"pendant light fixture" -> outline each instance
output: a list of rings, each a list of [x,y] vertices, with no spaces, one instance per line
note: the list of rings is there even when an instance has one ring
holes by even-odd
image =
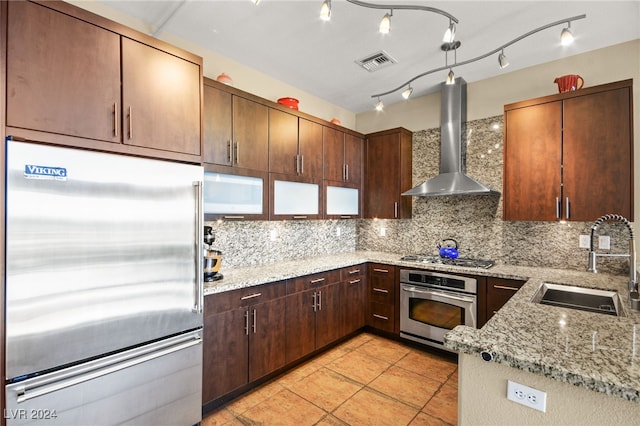
[[[378,97],[378,101],[375,106],[375,110],[380,112],[383,111],[384,107],[384,105],[383,101],[379,98]]]

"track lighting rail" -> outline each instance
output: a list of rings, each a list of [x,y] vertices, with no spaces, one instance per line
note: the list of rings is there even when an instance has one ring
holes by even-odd
[[[363,7],[377,9],[402,10],[417,10],[430,12],[439,14],[445,16],[457,24],[459,22],[457,18],[447,12],[440,9],[435,8],[426,6],[418,5],[387,4],[378,4],[366,2],[358,0],[346,0],[347,2]]]
[[[486,53],[471,59],[460,62],[456,62],[453,64],[443,66],[429,70],[414,77],[393,89],[372,95],[371,98],[378,98],[395,92],[409,85],[416,80],[423,77],[443,70],[450,69],[478,61],[501,51],[507,47],[512,45],[519,41],[536,33],[555,26],[586,18],[586,14],[583,14],[572,17],[559,20],[542,26],[528,32]],[[350,2],[355,2],[358,0],[346,0]]]

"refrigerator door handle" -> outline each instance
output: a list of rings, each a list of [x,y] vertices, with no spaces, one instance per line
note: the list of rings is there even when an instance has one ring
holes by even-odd
[[[201,344],[202,340],[200,336],[195,337],[192,335],[184,341],[168,347],[164,347],[152,352],[147,351],[142,353],[142,355],[134,353],[127,356],[117,357],[113,360],[100,364],[95,368],[69,377],[64,377],[60,380],[52,379],[48,380],[43,383],[35,383],[30,387],[25,386],[16,388],[17,394],[16,402],[20,403],[91,380],[167,355],[176,352]]]
[[[194,181],[193,183],[196,194],[196,199],[195,212],[196,216],[195,245],[196,249],[195,276],[195,302],[192,311],[199,314],[203,312],[204,297],[203,293],[203,281],[204,277],[203,266],[203,252],[202,243],[204,239],[203,230],[203,182],[199,181]]]

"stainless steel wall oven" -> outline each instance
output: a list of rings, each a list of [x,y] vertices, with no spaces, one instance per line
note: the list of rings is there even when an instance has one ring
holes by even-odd
[[[420,270],[400,270],[400,333],[401,337],[439,348],[447,350],[444,346],[444,335],[458,325],[466,325],[475,328],[477,323],[477,280],[470,277]]]

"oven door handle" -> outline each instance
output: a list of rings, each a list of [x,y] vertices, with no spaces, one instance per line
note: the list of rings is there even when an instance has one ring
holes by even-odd
[[[474,303],[474,298],[465,297],[461,296],[455,296],[450,293],[434,291],[426,290],[428,291],[420,290],[416,289],[418,288],[412,287],[410,288],[402,287],[402,290],[408,292],[422,294],[434,295],[453,300],[461,301],[469,303]]]

